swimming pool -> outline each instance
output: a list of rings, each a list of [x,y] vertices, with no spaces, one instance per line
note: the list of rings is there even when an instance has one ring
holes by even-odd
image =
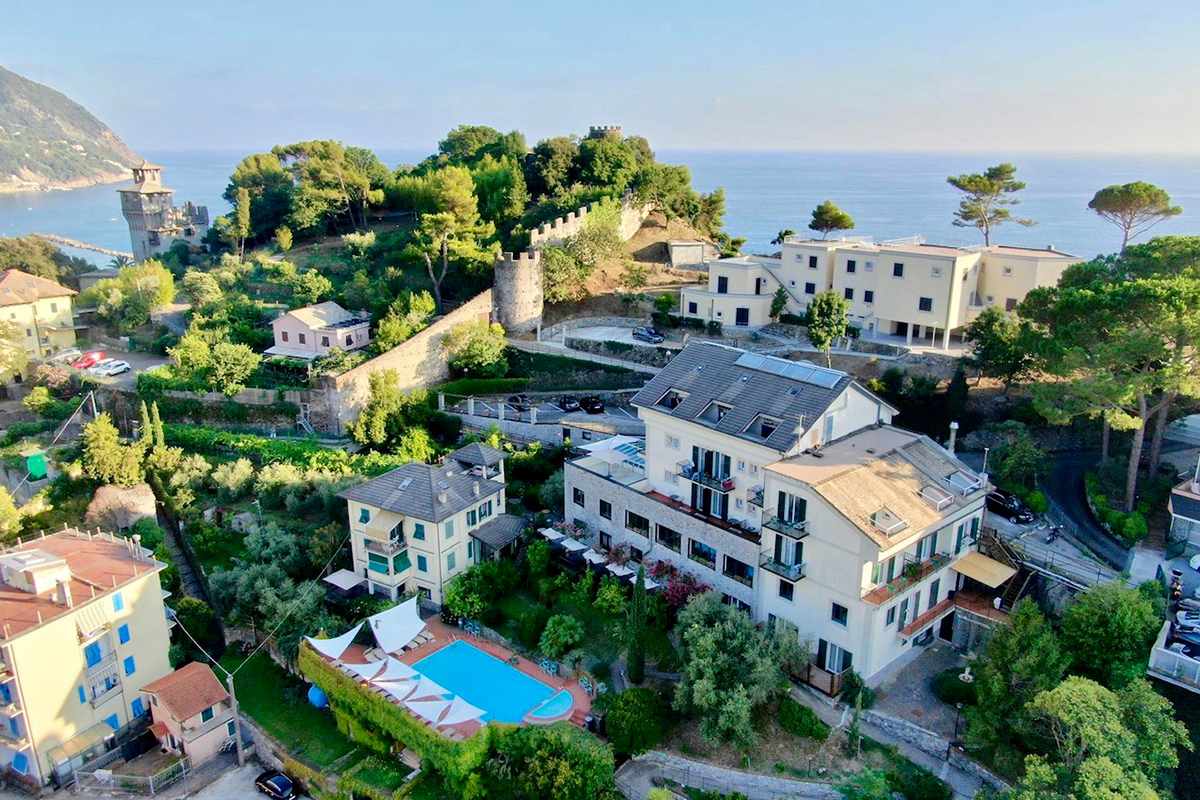
[[[489,721],[520,723],[532,711],[557,694],[552,688],[464,641],[457,641],[413,664],[414,668],[473,705],[486,711],[483,719]],[[570,710],[570,693],[566,706],[562,708],[562,700],[556,697],[555,707],[565,713]]]

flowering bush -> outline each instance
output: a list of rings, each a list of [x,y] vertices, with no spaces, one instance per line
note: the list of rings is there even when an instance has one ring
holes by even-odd
[[[582,539],[587,537],[588,531],[585,525],[577,526],[570,522],[564,521],[555,522],[552,527],[559,532],[573,539]]]

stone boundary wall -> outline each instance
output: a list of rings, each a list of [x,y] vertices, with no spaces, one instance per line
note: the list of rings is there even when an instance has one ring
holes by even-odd
[[[552,420],[540,421],[536,423],[509,419],[499,420],[494,417],[464,414],[452,411],[447,411],[460,417],[465,428],[483,432],[488,431],[493,425],[497,425],[505,435],[525,441],[538,441],[547,445],[556,446],[562,442],[562,432],[564,428],[570,429],[573,441],[584,441],[582,434],[585,430],[594,434],[592,441],[599,441],[614,435],[645,436],[645,425],[639,420],[631,420],[627,423],[613,420],[611,425],[604,426],[613,428],[612,432],[579,427],[571,417],[564,415]]]
[[[540,335],[543,340],[560,337],[563,333],[582,328],[595,327],[612,327],[633,328],[649,324],[645,318],[640,318],[608,316],[609,317],[599,317],[579,318],[562,321],[542,330]]]
[[[194,400],[208,404],[217,404],[232,402],[246,405],[267,406],[281,401],[297,405],[310,401],[311,392],[300,390],[288,390],[247,388],[230,397],[218,392],[201,392],[181,390],[163,390],[163,396],[187,400]]]
[[[787,779],[724,768],[676,756],[659,751],[651,751],[643,755],[634,757],[631,761],[644,765],[651,765],[656,768],[660,776],[684,785],[703,790],[716,790],[724,793],[739,792],[752,800],[783,800],[787,798],[817,798],[821,800],[840,800],[844,796],[830,784]]]
[[[940,759],[945,759],[948,751],[950,765],[970,773],[994,790],[1001,791],[1011,788],[1004,780],[965,755],[959,750],[951,747],[951,743],[937,734],[914,724],[887,714],[871,710],[863,710],[862,719],[896,738],[914,745],[923,751]]]
[[[568,337],[564,341],[565,347],[578,352],[604,356],[660,369],[664,367],[679,354],[681,348],[661,345],[620,343],[590,339]]]
[[[568,237],[582,230],[588,216],[596,204],[588,204],[575,211],[540,225],[529,233],[529,248],[536,248],[547,245],[561,244]],[[650,204],[637,204],[633,195],[627,193],[621,200],[620,218],[618,232],[623,240],[628,240],[634,235],[648,216],[652,209]]]

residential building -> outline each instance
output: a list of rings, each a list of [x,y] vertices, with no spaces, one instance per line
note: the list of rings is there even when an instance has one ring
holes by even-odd
[[[1200,552],[1200,482],[1195,475],[1190,477],[1172,489],[1168,504],[1168,509],[1171,515],[1171,524],[1169,537],[1172,541],[1185,543],[1185,554]],[[1196,471],[1200,475],[1200,466]]]
[[[747,611],[757,620],[812,638],[816,649],[811,679],[828,690],[852,667],[871,682],[935,635],[954,639],[957,596],[981,577],[989,590],[1016,572],[976,552],[987,482],[928,437],[890,426],[896,410],[842,372],[704,342],[690,344],[632,398],[646,426],[644,470],[612,470],[608,462],[591,454],[568,462],[565,468],[565,516],[595,531],[598,548],[628,544],[635,560],[668,561],[721,593],[726,602]],[[984,599],[975,616],[990,620],[990,599]]]
[[[129,227],[134,261],[139,262],[168,251],[176,241],[182,241],[192,246],[200,246],[209,227],[208,207],[194,205],[190,200],[181,207],[176,207],[173,202],[174,191],[162,185],[162,167],[145,161],[132,168],[134,184],[120,189],[122,211]]]
[[[7,549],[0,556],[0,741],[0,768],[6,767],[40,783],[69,781],[73,770],[113,749],[122,735],[144,720],[149,710],[141,693],[145,686],[169,673],[169,625],[158,573],[166,567],[132,539],[66,530]]]
[[[75,322],[73,302],[75,291],[49,280],[14,269],[9,269],[0,273],[0,318],[15,327],[19,342],[30,359],[44,358],[76,344],[77,332],[84,328]],[[16,376],[6,375],[5,380],[11,380]]]
[[[433,606],[440,606],[444,584],[472,565],[509,550],[525,526],[523,518],[505,513],[504,453],[478,443],[459,448],[441,466],[413,462],[343,492],[339,496],[347,500],[355,575],[360,576],[371,593],[395,599],[406,593],[416,593]]]
[[[266,354],[308,360],[326,355],[335,348],[345,351],[353,351],[367,346],[371,341],[369,328],[370,316],[365,312],[351,313],[332,300],[292,310],[278,316],[272,323],[275,344],[266,350]]]
[[[780,285],[787,291],[787,312],[802,314],[815,295],[832,288],[850,303],[849,320],[868,336],[902,336],[907,344],[923,341],[948,347],[951,336],[975,319],[985,307],[996,306],[1011,312],[1032,288],[1056,285],[1066,268],[1082,259],[1050,248],[1043,250],[996,245],[987,247],[955,247],[925,244],[921,237],[875,243],[864,237],[831,241],[788,238],[778,258],[750,256],[709,262],[708,284],[681,289],[681,314],[721,322],[726,326],[753,327],[768,324],[772,299]]]
[[[188,757],[193,768],[218,754],[221,748],[235,736],[236,729],[230,696],[209,665],[198,662],[192,662],[143,687],[153,721],[150,729],[165,750],[180,752]]]

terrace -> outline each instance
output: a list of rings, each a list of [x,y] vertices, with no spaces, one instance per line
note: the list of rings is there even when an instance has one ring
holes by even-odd
[[[928,559],[919,563],[912,561],[906,563],[903,573],[891,581],[876,587],[863,594],[863,600],[874,605],[881,605],[889,600],[899,593],[919,583],[931,574],[950,564],[951,556],[946,553],[938,553],[933,555]]]

